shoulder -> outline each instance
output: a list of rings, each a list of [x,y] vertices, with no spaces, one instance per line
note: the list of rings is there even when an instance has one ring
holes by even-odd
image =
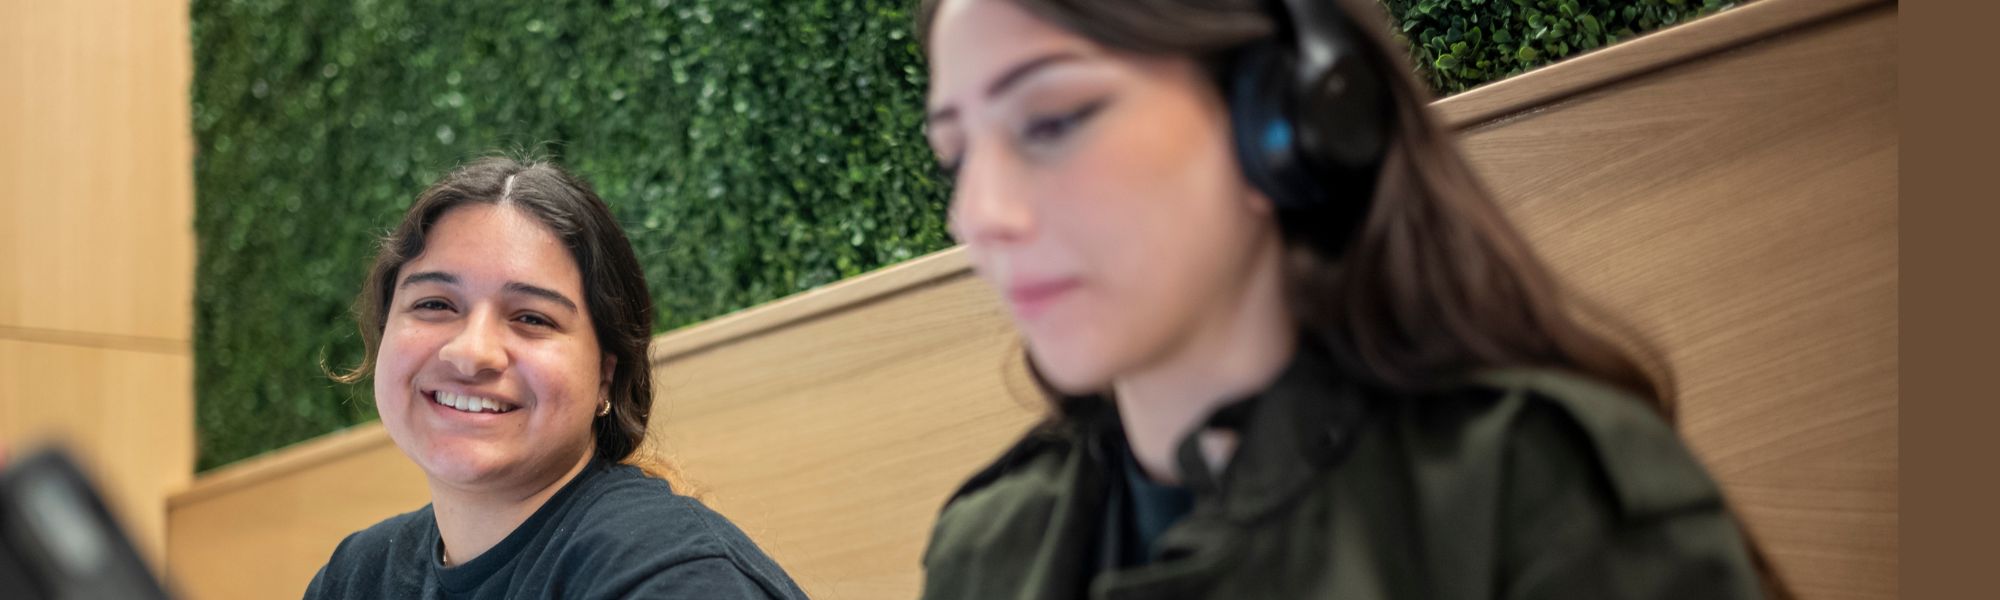
[[[1426,556],[1434,568],[1458,571],[1497,569],[1493,578],[1510,598],[1755,598],[1755,573],[1738,525],[1717,486],[1668,421],[1639,396],[1579,375],[1547,370],[1515,369],[1479,373],[1453,392],[1399,405],[1397,420],[1428,541],[1436,548]],[[1451,545],[1468,532],[1494,536],[1495,545]]]
[[[1019,511],[1007,506],[1033,503],[1038,500],[1066,495],[1074,486],[1078,460],[1089,451],[1090,442],[1078,425],[1040,425],[1026,434],[994,460],[971,476],[947,501],[942,511],[945,516],[965,512],[988,516],[1004,515]]]
[[[1479,379],[1502,395],[1490,408],[1496,430],[1506,432],[1498,448],[1499,487],[1493,492],[1502,543],[1498,565],[1509,597],[1556,598],[1758,598],[1758,576],[1738,521],[1728,508],[1721,490],[1671,425],[1642,398],[1587,378],[1553,371],[1515,370],[1484,373]]]
[[[639,545],[691,559],[725,555],[724,547],[734,530],[725,519],[696,500],[676,493],[667,481],[643,475],[629,467],[615,466],[578,493],[576,509],[569,518],[579,539],[601,545],[626,546]]]
[[[1499,400],[1487,410],[1505,436],[1503,450],[1513,488],[1524,490],[1566,482],[1576,485],[1601,484],[1613,508],[1625,516],[1653,515],[1721,505],[1721,491],[1669,421],[1640,396],[1586,377],[1543,368],[1486,371],[1474,377],[1482,386],[1499,393]]]
[[[1087,442],[1084,435],[1076,431],[1077,427],[1045,425],[1035,427],[988,464],[976,472],[953,493],[946,503],[946,509],[961,502],[980,502],[982,498],[1004,497],[1060,491],[1067,482],[1062,476],[1072,456],[1085,450]]]
[[[397,556],[415,553],[420,554],[429,541],[434,527],[434,518],[429,505],[420,509],[389,518],[348,536],[336,548],[328,565],[352,565],[358,567],[379,563]]]
[[[739,527],[698,500],[675,492],[667,481],[647,476],[634,467],[617,465],[591,482],[579,497],[577,508],[567,520],[573,528],[566,555],[577,558],[577,569],[606,569],[608,580],[626,580],[643,587],[651,580],[680,579],[699,574],[703,579],[746,580],[775,598],[798,597],[796,585]],[[684,585],[706,585],[718,582],[679,581]]]
[[[1011,553],[1009,549],[1033,548],[1064,513],[1064,507],[1078,501],[1078,479],[1091,443],[1081,433],[1044,425],[1033,430],[966,481],[946,502],[934,524],[922,561],[932,580],[939,579],[937,573],[1004,570],[1002,563],[1023,557],[1026,553]]]
[[[314,578],[308,588],[307,598],[365,597],[403,578],[398,576],[411,565],[425,565],[422,559],[434,528],[431,507],[427,505],[418,510],[391,517],[346,537],[337,545],[328,561]]]

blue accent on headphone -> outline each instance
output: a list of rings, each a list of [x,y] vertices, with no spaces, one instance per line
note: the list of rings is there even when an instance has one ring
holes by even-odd
[[[1283,151],[1292,145],[1293,131],[1289,121],[1280,119],[1272,121],[1268,125],[1263,133],[1263,146],[1267,152]]]

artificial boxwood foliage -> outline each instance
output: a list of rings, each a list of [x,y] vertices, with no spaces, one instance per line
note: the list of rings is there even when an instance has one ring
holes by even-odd
[[[198,244],[196,341],[200,467],[208,468],[374,417],[370,389],[335,385],[319,369],[357,365],[362,349],[349,313],[376,241],[429,182],[458,163],[490,152],[522,149],[550,156],[593,181],[626,228],[647,270],[663,329],[684,325],[945,247],[943,188],[920,130],[923,73],[906,2],[895,0],[546,1],[500,5],[472,2],[200,0],[193,3]]]
[[[1382,0],[1395,21],[1391,27],[1410,48],[1414,64],[1440,96],[1455,93],[1700,15],[1722,10],[1733,3],[1722,0]]]
[[[924,70],[912,30],[913,0],[557,0],[503,5],[435,0],[195,0],[192,4],[198,253],[195,341],[199,467],[204,470],[375,417],[369,388],[334,384],[322,372],[358,364],[362,351],[349,311],[376,243],[425,184],[460,162],[497,151],[544,154],[593,181],[625,226],[647,270],[664,331],[947,247],[943,219],[947,189],[921,135]],[[1704,11],[1676,0],[1386,0],[1439,93],[1448,93]]]

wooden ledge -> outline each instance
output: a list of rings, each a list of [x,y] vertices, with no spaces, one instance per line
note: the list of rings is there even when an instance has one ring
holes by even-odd
[[[202,475],[181,491],[168,495],[168,511],[239,489],[282,477],[366,451],[392,444],[386,431],[379,422],[370,422],[320,436],[218,468]]]
[[[970,274],[970,263],[960,246],[950,248],[819,287],[663,334],[655,338],[652,346],[650,362],[655,367],[679,358],[731,342],[753,337],[760,333],[828,315],[956,277]]]
[[[1875,7],[1895,7],[1895,0],[1761,0],[1595,50],[1439,100],[1431,105],[1452,129],[1468,129],[1636,77],[1850,15]]]
[[[31,343],[70,346],[109,350],[184,356],[192,355],[191,344],[188,340],[113,334],[0,325],[0,339]]]

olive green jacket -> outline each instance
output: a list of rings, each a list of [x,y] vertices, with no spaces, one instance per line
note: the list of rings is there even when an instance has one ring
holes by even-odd
[[[1149,564],[1124,569],[1104,568],[1104,517],[1121,471],[1106,443],[1123,443],[1113,411],[1036,430],[960,490],[943,510],[924,556],[924,598],[1063,599],[1325,598],[1330,599],[1732,599],[1761,597],[1759,579],[1741,534],[1717,487],[1667,424],[1638,399],[1609,387],[1555,372],[1522,370],[1484,373],[1458,392],[1418,398],[1383,398],[1340,386],[1325,366],[1301,358],[1263,395],[1224,409],[1210,423],[1239,431],[1240,446],[1219,478],[1207,472],[1192,437],[1180,446],[1180,471],[1196,498],[1192,511],[1159,536]]]

